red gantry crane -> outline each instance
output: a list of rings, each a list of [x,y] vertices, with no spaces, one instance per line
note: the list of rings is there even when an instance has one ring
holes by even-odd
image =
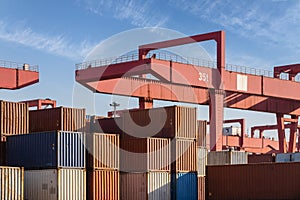
[[[19,63],[8,61],[0,61],[0,89],[6,89],[13,90],[22,88],[39,82],[39,77],[38,66],[32,66],[28,64]]]
[[[76,73],[76,81],[93,91],[98,93],[115,94],[134,97],[138,97],[140,109],[152,108],[154,99],[178,102],[184,102],[205,105],[209,105],[210,129],[210,146],[211,150],[219,151],[223,149],[224,139],[222,136],[223,120],[223,113],[224,107],[264,112],[275,113],[277,118],[279,152],[294,152],[296,147],[296,133],[300,111],[300,83],[295,81],[295,77],[300,71],[300,64],[275,67],[273,73],[263,70],[257,70],[225,64],[225,31],[219,31],[148,44],[139,46],[138,55],[128,55],[119,57],[115,59],[109,59],[77,64]],[[197,42],[207,41],[212,40],[216,42],[216,51],[217,59],[216,68],[212,68],[196,59],[192,60],[184,59],[180,57],[167,56],[159,53],[153,53],[155,50]],[[289,122],[291,127],[290,138],[290,146],[286,149],[285,122]],[[280,73],[290,74],[288,80],[280,79]],[[152,74],[157,80],[149,79],[144,75]],[[249,141],[247,146],[255,145],[255,141]],[[245,141],[238,143],[242,150],[245,142]],[[283,117],[290,114],[290,118]]]

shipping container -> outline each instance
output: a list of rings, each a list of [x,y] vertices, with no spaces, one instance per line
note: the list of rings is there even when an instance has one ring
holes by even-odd
[[[279,162],[291,162],[292,160],[292,155],[294,154],[290,153],[278,153],[280,154],[276,154],[276,160],[274,161]]]
[[[250,155],[249,153],[248,158],[248,162],[249,164],[260,163],[270,163],[275,162],[275,154],[254,154]]]
[[[197,139],[197,121],[196,108],[188,107],[175,106],[167,107],[149,109],[141,110],[133,110],[122,113],[123,120],[123,131],[125,132],[124,137],[131,137],[144,138],[148,137],[171,138],[177,137],[175,138]]]
[[[65,132],[61,131],[57,132],[48,132],[34,133],[22,135],[10,136],[7,139],[7,164],[11,166],[22,166],[26,169],[54,168],[63,167],[72,168],[70,167],[79,168],[85,168],[85,134],[78,132]]]
[[[8,167],[0,166],[0,194],[1,200],[23,200],[24,198],[24,170],[23,168],[13,167]]]
[[[189,171],[197,172],[197,150],[196,146],[197,142],[195,140],[191,139],[173,139],[171,142],[171,159],[172,163],[171,168],[172,172],[191,172]]]
[[[97,132],[108,133],[121,134],[122,132],[123,122],[123,118],[119,117],[113,118],[106,118],[100,117],[102,118],[92,117],[91,124],[91,132]]]
[[[35,110],[29,111],[29,128],[30,132],[34,132],[55,131],[53,130],[60,131],[73,131],[84,132],[86,123],[85,120],[85,109],[71,108],[62,107],[59,107],[55,108],[45,109],[39,110]]]
[[[121,154],[120,158],[121,166],[120,170],[124,172],[137,172],[160,171],[165,171],[170,172],[171,154],[171,146],[170,139],[162,138],[142,138],[138,139],[121,139],[120,150]]]
[[[222,151],[214,152],[216,151],[212,151],[208,153],[207,161],[207,165],[223,165],[242,164],[246,164],[248,163],[248,159],[247,152],[237,151]]]
[[[197,147],[197,172],[198,176],[205,176],[205,172],[207,161],[207,149],[204,147]]]
[[[6,136],[11,135],[23,134],[27,134],[29,131],[29,116],[28,105],[25,103],[10,102],[4,101],[0,101],[0,133],[1,141],[6,141]]]
[[[42,170],[25,170],[25,200],[86,200],[86,171],[83,169],[44,169]]]
[[[121,173],[120,179],[121,181],[120,188],[121,186],[121,200],[171,200],[171,176],[169,172],[148,172],[146,173]]]
[[[172,193],[171,198],[172,196],[172,200],[197,200],[198,198],[198,182],[197,173],[192,172],[188,172],[186,173],[172,173],[171,177],[171,181],[172,189],[171,188]]]
[[[87,143],[86,147],[87,151],[87,168],[90,169],[119,169],[119,135],[115,134],[97,133],[86,134],[87,139]]]
[[[205,200],[205,177],[203,176],[198,176],[198,200]]]
[[[300,173],[300,163],[263,163],[259,164],[236,165],[216,166],[207,166],[206,187],[206,194],[208,199],[222,199],[226,200],[237,199],[300,199],[299,181]]]
[[[1,142],[0,140],[0,166],[6,166],[6,142]]]
[[[87,172],[87,199],[90,200],[119,200],[119,186],[120,172],[115,170],[92,170]]]
[[[207,127],[207,121],[199,120],[197,122],[197,146],[202,147],[206,147],[206,143]]]

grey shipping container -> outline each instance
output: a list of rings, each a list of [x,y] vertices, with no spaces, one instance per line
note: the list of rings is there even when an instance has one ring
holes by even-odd
[[[207,161],[207,165],[223,165],[242,164],[246,164],[248,163],[248,159],[247,152],[237,151],[220,151],[218,152],[212,151],[208,153]]]
[[[44,169],[42,170],[25,170],[25,200],[86,200],[86,171],[83,169]]]
[[[171,176],[169,172],[149,172],[147,173],[121,173],[121,200],[171,200]]]
[[[156,108],[151,109],[139,110],[133,110],[122,113],[122,117],[124,121],[123,126],[124,137],[134,137],[141,138],[152,137],[171,138],[175,137],[178,138],[193,139],[197,139],[197,121],[196,108],[189,107],[173,106],[168,107]]]
[[[24,170],[23,168],[13,167],[8,167],[0,166],[0,196],[2,200],[23,200],[24,198]]]
[[[171,179],[172,191],[172,200],[197,200],[198,196],[198,184],[197,173],[192,172],[189,172],[185,173],[172,173]]]
[[[86,134],[86,138],[87,142],[86,141],[87,159],[87,168],[90,169],[119,169],[119,135],[115,134],[97,133],[88,133],[90,134]]]
[[[28,106],[26,103],[10,102],[4,101],[0,101],[0,137],[1,142],[6,140],[6,136],[10,135],[27,134],[29,131],[29,115]]]
[[[54,168],[64,167],[71,168],[85,168],[85,134],[78,132],[66,132],[61,131],[57,132],[49,132],[35,133],[8,137],[7,142],[7,164],[11,166],[22,166],[26,169]]]
[[[197,172],[198,176],[205,176],[205,172],[207,161],[207,149],[204,147],[197,147]]]
[[[120,160],[121,164],[120,171],[127,172],[138,172],[159,171],[165,171],[170,172],[171,168],[170,169],[171,157],[171,146],[170,139],[164,138],[141,138],[137,139],[121,139],[120,149],[121,155]]]
[[[215,166],[207,166],[206,187],[207,194],[207,199],[216,199],[214,200],[222,199],[226,200],[237,199],[300,199],[299,183],[300,171],[300,163],[294,162],[295,163],[267,163],[253,164],[237,165]]]
[[[45,109],[39,110],[35,110],[29,111],[29,128],[30,132],[34,132],[55,131],[53,130],[60,131],[72,131],[85,132],[86,123],[85,116],[85,109],[71,108],[62,107],[59,107],[55,108]]]

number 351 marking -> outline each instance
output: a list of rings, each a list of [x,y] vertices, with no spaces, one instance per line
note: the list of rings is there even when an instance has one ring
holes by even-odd
[[[199,72],[199,81],[203,81],[208,82],[208,74],[203,72]]]

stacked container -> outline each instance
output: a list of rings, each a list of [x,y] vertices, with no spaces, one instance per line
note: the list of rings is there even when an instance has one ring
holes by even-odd
[[[225,165],[242,164],[247,164],[248,162],[248,157],[247,152],[237,151],[212,151],[208,153],[207,164],[208,165]]]
[[[85,121],[85,109],[62,108],[58,108],[30,111],[30,130],[36,132],[24,135],[20,135],[7,137],[7,163],[14,166],[25,166],[25,199],[49,199],[86,200],[86,181],[85,158],[85,134],[82,132],[75,132],[79,130],[83,130],[84,126],[81,122]]]
[[[23,168],[15,167],[6,167],[0,166],[0,194],[1,200],[23,200],[24,198],[24,170]]]
[[[118,200],[119,198],[119,181],[120,177],[119,166],[119,135],[115,134],[95,133],[88,133],[87,136],[87,143],[86,147],[87,151],[87,199],[92,200],[99,200],[103,199]]]
[[[0,165],[6,165],[6,136],[13,135],[23,134],[27,134],[29,131],[29,118],[28,105],[24,103],[10,102],[4,101],[0,101]]]
[[[197,145],[197,167],[198,191],[198,200],[204,200],[205,198],[205,182],[206,174],[207,154],[206,142],[207,128],[207,121],[203,121],[199,120],[197,122],[197,135],[198,140]]]

